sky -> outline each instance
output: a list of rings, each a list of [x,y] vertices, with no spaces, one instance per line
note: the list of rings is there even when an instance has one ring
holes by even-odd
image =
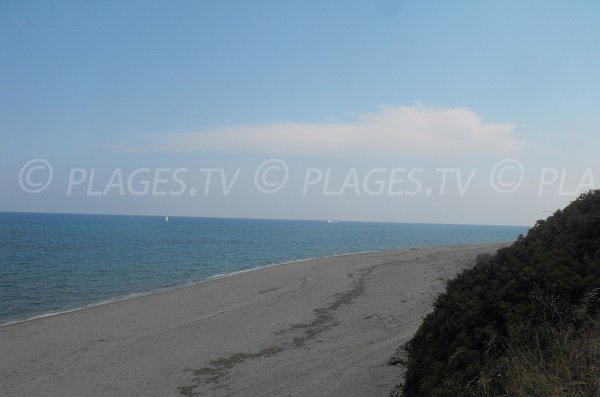
[[[326,219],[370,221],[530,225],[600,183],[600,168],[597,99],[600,90],[599,3],[554,1],[430,1],[392,0],[280,2],[270,1],[4,1],[0,7],[0,211],[57,212],[295,219]]]

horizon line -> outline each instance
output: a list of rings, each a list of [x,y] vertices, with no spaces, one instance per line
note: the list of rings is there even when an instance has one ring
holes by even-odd
[[[401,221],[386,221],[364,220],[334,219],[336,218],[325,219],[307,218],[271,218],[249,217],[217,216],[186,215],[160,214],[133,214],[111,213],[97,213],[75,212],[49,211],[12,211],[0,210],[0,213],[15,214],[40,214],[63,215],[86,215],[109,216],[156,217],[170,216],[168,218],[186,218],[209,219],[251,220],[280,221],[295,221],[318,222],[326,222],[331,221],[335,222],[358,223],[404,224],[425,225],[471,226],[486,226],[509,227],[525,227],[530,228],[534,226],[532,225],[499,224],[459,223],[448,223]]]

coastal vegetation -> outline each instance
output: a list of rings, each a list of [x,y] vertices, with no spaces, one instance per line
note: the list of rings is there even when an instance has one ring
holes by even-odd
[[[405,382],[393,391],[391,396],[600,396],[600,190],[594,190],[582,195],[565,208],[557,211],[545,220],[539,220],[526,236],[521,235],[511,246],[501,249],[494,255],[481,255],[473,268],[464,271],[448,283],[446,291],[436,299],[433,312],[428,315],[413,338],[400,349],[405,355]]]

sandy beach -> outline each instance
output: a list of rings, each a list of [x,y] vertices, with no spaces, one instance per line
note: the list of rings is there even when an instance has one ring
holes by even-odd
[[[408,340],[418,327],[422,318],[430,310],[434,297],[444,289],[444,281],[472,264],[479,253],[492,253],[505,244],[422,248],[338,256],[292,263],[239,274],[198,284],[41,319],[0,327],[0,395],[5,396],[285,396],[386,396],[397,381],[401,370],[385,363],[397,347]]]

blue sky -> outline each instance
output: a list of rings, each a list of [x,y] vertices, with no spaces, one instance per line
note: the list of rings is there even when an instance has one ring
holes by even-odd
[[[0,5],[0,109],[0,210],[195,215],[318,219],[329,218],[388,221],[527,224],[573,199],[574,194],[539,193],[537,185],[542,167],[567,169],[568,185],[576,185],[587,168],[600,172],[597,156],[597,97],[600,92],[598,2],[507,1],[411,1],[377,0],[313,2],[171,1],[80,2],[6,1]],[[249,170],[229,197],[147,197],[113,194],[98,198],[82,194],[65,197],[65,182],[71,168],[97,169],[106,181],[115,167],[130,173],[136,168],[189,168],[197,181],[199,167],[253,170],[270,157],[284,160],[301,185],[306,168],[331,168],[341,182],[352,167],[359,167],[363,175],[372,167],[424,168],[430,176],[439,167],[479,168],[484,175],[502,158],[518,158],[528,170],[523,188],[509,195],[486,191],[482,178],[466,196],[418,197],[299,196],[292,187],[268,196],[253,190]],[[19,185],[19,171],[26,162],[39,157],[53,164],[55,183],[39,194],[24,193]],[[445,130],[447,115],[454,129]],[[440,184],[430,177],[423,184]]]

